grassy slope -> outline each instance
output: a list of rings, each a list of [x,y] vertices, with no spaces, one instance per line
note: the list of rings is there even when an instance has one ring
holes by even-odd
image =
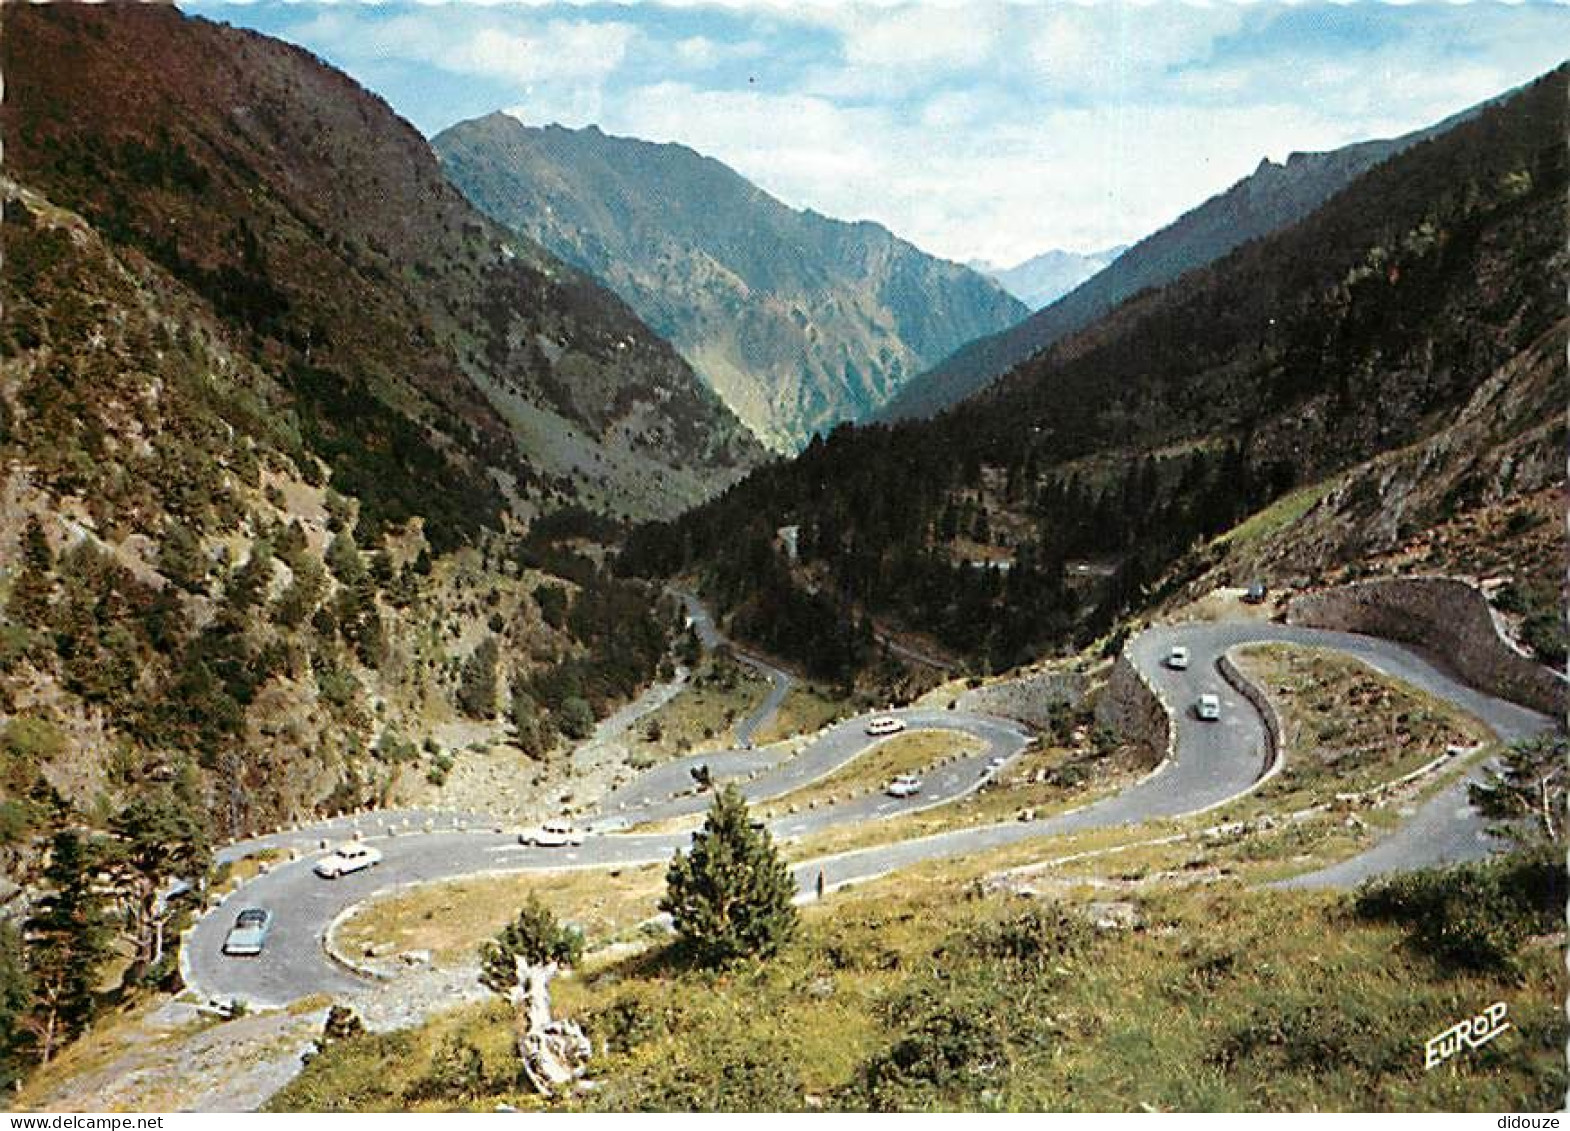
[[[1364,922],[1335,896],[1218,888],[1169,891],[1138,900],[1143,929],[1101,934],[1049,904],[1033,919],[1030,906],[953,882],[920,889],[893,878],[811,914],[799,940],[770,965],[719,976],[685,970],[656,954],[613,962],[558,984],[558,1008],[585,1022],[604,1053],[594,1063],[599,1088],[578,1102],[613,1109],[865,1107],[996,1109],[1506,1109],[1550,1106],[1562,1095],[1564,1020],[1552,1003],[1565,995],[1565,980],[1554,945],[1527,945],[1514,972],[1453,970],[1408,947],[1399,929]],[[488,1006],[462,1011],[423,1031],[355,1040],[315,1062],[273,1102],[281,1110],[396,1109],[413,1094],[432,1107],[484,1110],[499,1101],[537,1105],[515,1086],[504,1014]],[[1515,1030],[1441,1071],[1422,1070],[1423,1040],[1495,999],[1508,1001]],[[479,1070],[464,1079],[437,1050],[456,1036],[480,1049]]]

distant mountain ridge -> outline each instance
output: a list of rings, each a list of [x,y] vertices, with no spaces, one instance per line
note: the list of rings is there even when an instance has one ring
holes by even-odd
[[[895,396],[906,381],[972,339],[1013,325],[1029,311],[995,283],[960,265],[931,257],[872,222],[848,223],[789,208],[723,164],[683,146],[609,136],[595,128],[531,127],[506,114],[496,113],[446,129],[432,140],[449,177],[476,205],[496,220],[603,281],[678,349],[740,418],[773,448],[790,452],[840,421],[865,419]]]
[[[1220,563],[1204,546],[1276,501],[1335,497],[1315,514],[1317,552],[1289,559],[1276,539],[1270,560],[1356,566],[1341,553],[1384,552],[1463,512],[1562,482],[1563,418],[1542,407],[1563,381],[1567,158],[1563,133],[1568,64],[1371,168],[1299,222],[1247,243],[1170,285],[1143,290],[1094,323],[1035,355],[983,391],[931,419],[841,429],[791,462],[765,465],[721,497],[668,524],[640,527],[621,560],[654,576],[701,570],[736,632],[841,677],[878,657],[844,628],[866,614],[930,636],[953,655],[985,660],[995,670],[1029,660],[1051,646],[1082,646]],[[797,526],[797,560],[788,563],[774,548],[778,528]],[[1343,515],[1357,528],[1335,530]]]
[[[993,280],[1033,310],[1039,310],[1072,290],[1080,284],[1108,266],[1131,245],[1124,244],[1101,251],[1082,253],[1054,249],[1032,257],[1011,267],[1005,267],[985,261],[971,261],[968,265]]]
[[[890,421],[932,416],[976,393],[1027,359],[1089,325],[1138,292],[1168,284],[1188,272],[1212,263],[1237,247],[1297,222],[1368,170],[1413,145],[1446,130],[1477,111],[1474,107],[1435,125],[1394,139],[1366,141],[1328,152],[1291,154],[1284,165],[1263,159],[1253,173],[1126,250],[1112,264],[1031,317],[999,333],[973,341],[908,383],[877,418]]]

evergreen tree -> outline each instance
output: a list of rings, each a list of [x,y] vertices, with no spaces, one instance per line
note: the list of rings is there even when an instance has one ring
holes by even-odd
[[[0,920],[0,1091],[9,1091],[20,1082],[29,1061],[30,1042],[27,1021],[34,1004],[32,978],[27,964],[24,941],[19,931],[8,921]]]
[[[174,520],[170,525],[159,546],[158,563],[160,571],[179,587],[193,593],[204,590],[209,572],[209,562],[195,533],[183,523]]]
[[[163,960],[170,903],[160,898],[172,879],[200,880],[210,866],[211,852],[206,823],[196,799],[170,788],[132,798],[109,822],[116,839],[106,854],[106,864],[127,896],[129,918],[137,950],[127,980],[134,980]]]
[[[23,537],[23,566],[14,583],[6,610],[9,619],[25,628],[41,628],[48,619],[53,586],[50,574],[53,567],[53,557],[41,524],[36,516],[30,516]]]
[[[272,577],[272,563],[274,554],[272,545],[266,538],[259,538],[253,543],[248,560],[231,576],[226,593],[227,603],[236,614],[241,614],[249,610],[266,598]]]
[[[571,739],[580,740],[588,738],[594,728],[595,718],[592,708],[584,697],[572,696],[564,700],[557,714],[557,721],[562,734]]]
[[[77,831],[67,829],[55,834],[44,876],[49,892],[38,900],[24,930],[35,1002],[28,1023],[40,1062],[48,1063],[62,1046],[81,1033],[97,1010],[95,991],[101,965],[110,952],[110,936],[105,923],[101,897],[94,891],[92,875],[97,865],[98,850]]]
[[[1524,843],[1545,842],[1556,846],[1565,840],[1566,795],[1570,761],[1570,741],[1559,735],[1545,735],[1513,742],[1506,752],[1501,766],[1485,768],[1484,781],[1470,784],[1468,790],[1471,804],[1485,816],[1508,822],[1511,838]]]
[[[336,579],[345,586],[354,586],[367,572],[360,553],[351,532],[346,529],[339,532],[328,545],[325,555],[325,560],[328,568]]]
[[[497,708],[497,663],[499,648],[494,636],[486,636],[463,664],[461,680],[457,695],[459,708],[467,715],[476,719],[490,719],[495,715]]]
[[[793,903],[795,884],[766,830],[752,827],[744,798],[733,785],[727,785],[714,799],[702,829],[694,834],[690,853],[677,852],[667,873],[667,890],[658,907],[672,915],[676,931],[699,963],[716,968],[748,956],[768,957],[793,935],[799,917]]]

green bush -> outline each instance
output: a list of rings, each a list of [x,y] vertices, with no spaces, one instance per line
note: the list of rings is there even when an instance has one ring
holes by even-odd
[[[847,1096],[853,1105],[886,1112],[922,1107],[945,1106],[1005,1080],[1009,1058],[995,1018],[987,1010],[956,995],[952,999],[941,1000],[915,1018],[889,1048],[863,1065]]]
[[[593,710],[585,699],[576,696],[565,699],[556,715],[557,723],[562,733],[567,737],[574,740],[582,740],[587,738],[593,733],[595,721]]]
[[[508,994],[517,983],[516,959],[521,958],[532,966],[553,963],[562,966],[574,966],[581,957],[584,945],[583,933],[575,927],[563,925],[552,912],[532,893],[515,920],[507,925],[495,938],[480,947],[481,982],[498,994]]]
[[[1568,887],[1563,861],[1546,850],[1506,858],[1439,869],[1425,869],[1367,883],[1353,896],[1353,910],[1360,918],[1402,925],[1414,946],[1446,964],[1479,971],[1513,972],[1516,951],[1529,936],[1561,928]]]

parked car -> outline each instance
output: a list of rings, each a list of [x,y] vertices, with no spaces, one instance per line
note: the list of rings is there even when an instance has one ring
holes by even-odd
[[[910,797],[920,793],[923,785],[922,781],[914,775],[908,774],[898,775],[887,787],[885,791],[888,796],[901,799]]]
[[[903,720],[893,716],[877,716],[867,722],[865,729],[866,733],[871,736],[885,736],[898,733],[907,728]]]
[[[1255,581],[1247,587],[1242,597],[1243,602],[1251,604],[1262,604],[1268,596],[1268,588],[1263,582]]]
[[[1190,664],[1190,651],[1185,645],[1172,645],[1165,664],[1172,670],[1187,670]]]
[[[585,835],[582,831],[575,829],[569,822],[561,820],[545,821],[538,829],[522,831],[519,835],[519,843],[539,847],[561,847],[578,846],[584,843]]]
[[[1221,705],[1218,695],[1211,693],[1204,693],[1199,696],[1195,706],[1196,717],[1203,721],[1218,721],[1221,716]]]
[[[348,844],[340,847],[317,862],[313,869],[318,876],[329,879],[335,879],[349,874],[367,869],[381,862],[383,853],[378,849],[364,844]]]
[[[261,908],[247,908],[240,911],[222,946],[222,953],[233,956],[256,956],[262,952],[273,921],[273,915],[269,910]]]

